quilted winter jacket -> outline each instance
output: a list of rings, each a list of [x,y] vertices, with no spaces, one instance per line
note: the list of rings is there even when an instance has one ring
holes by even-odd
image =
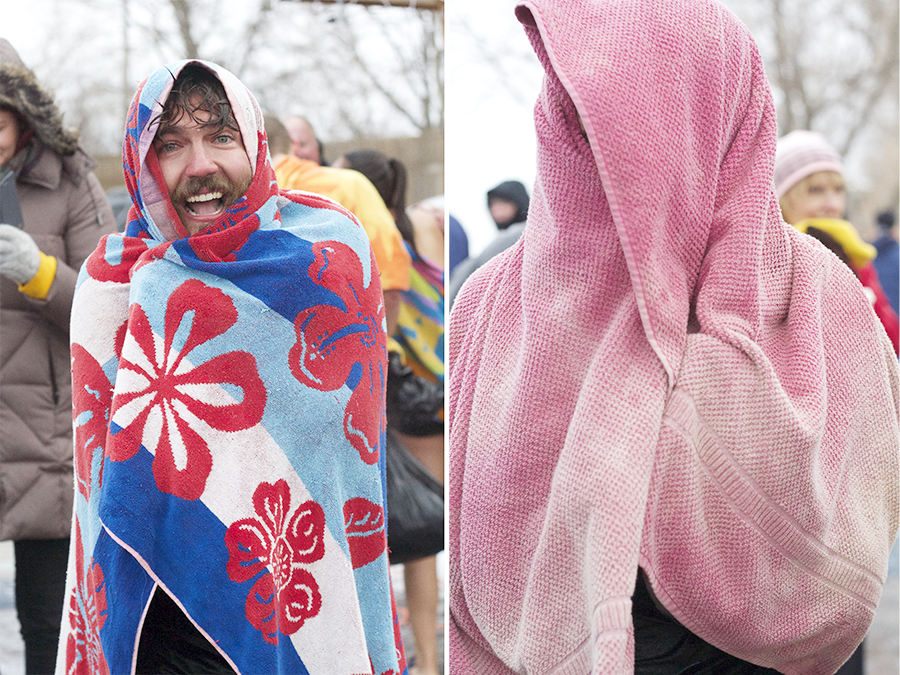
[[[34,539],[67,537],[70,531],[73,496],[71,383],[68,329],[70,311],[79,267],[103,235],[116,229],[108,200],[92,171],[94,163],[80,148],[66,157],[42,145],[40,133],[31,141],[42,148],[35,162],[18,176],[17,187],[25,228],[45,254],[57,257],[57,272],[46,300],[36,301],[19,292],[15,283],[0,276],[0,540]],[[13,87],[38,88],[33,75],[24,69],[8,42],[0,40],[0,73],[3,77],[3,104],[18,92]],[[36,108],[19,109],[33,127],[47,133],[48,120],[29,116]]]

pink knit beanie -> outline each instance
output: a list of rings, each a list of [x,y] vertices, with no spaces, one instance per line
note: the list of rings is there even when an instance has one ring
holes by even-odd
[[[843,166],[841,156],[828,142],[823,135],[817,132],[802,130],[795,130],[777,140],[774,178],[777,195],[779,199],[802,179],[814,173],[822,171],[833,171],[843,174]]]

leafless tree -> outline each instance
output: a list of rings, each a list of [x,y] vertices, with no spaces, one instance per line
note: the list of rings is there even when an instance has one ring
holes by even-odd
[[[850,155],[867,130],[897,126],[898,59],[900,55],[900,19],[897,0],[724,0],[747,24],[760,44],[778,105],[780,134],[796,129],[814,129],[824,132],[843,155]]]
[[[305,114],[313,120],[320,135],[335,139],[357,136],[414,135],[443,127],[443,38],[441,13],[405,8],[346,6],[257,0],[39,0],[42,6],[53,7],[45,35],[31,37],[43,45],[29,65],[56,91],[70,125],[80,127],[85,145],[98,154],[117,152],[126,108],[140,79],[161,64],[183,58],[202,58],[220,63],[242,79],[270,112]]]
[[[344,84],[349,86],[340,104],[344,119],[352,120],[358,94],[367,91],[377,92],[394,113],[401,116],[414,128],[421,132],[442,128],[444,119],[443,84],[443,36],[440,16],[432,12],[408,10],[402,25],[387,13],[398,12],[396,8],[372,7],[346,7],[359,16],[346,14],[334,22],[333,37],[341,52],[349,56],[350,68],[341,63]],[[374,29],[385,52],[385,57],[378,62],[372,61],[365,51],[366,33],[370,42]],[[328,67],[320,58],[320,67]]]
[[[490,98],[494,92],[501,91],[522,106],[530,107],[534,101],[543,71],[520,25],[509,16],[504,15],[504,21],[484,21],[481,16],[458,12],[451,15],[449,30],[454,36],[454,44],[458,46],[452,55],[452,81],[451,86],[467,86],[470,93],[482,98]],[[481,75],[476,82],[470,81],[466,73],[478,70]],[[471,92],[472,86],[483,86],[485,91]],[[448,72],[451,66],[448,60]]]

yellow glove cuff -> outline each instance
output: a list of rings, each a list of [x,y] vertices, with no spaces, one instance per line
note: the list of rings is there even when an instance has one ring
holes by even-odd
[[[28,296],[40,300],[45,300],[53,283],[57,269],[57,258],[39,252],[41,259],[40,265],[38,271],[32,279],[25,284],[18,284],[18,290]]]

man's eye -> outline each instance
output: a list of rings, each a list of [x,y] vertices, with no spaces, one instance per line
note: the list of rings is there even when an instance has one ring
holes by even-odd
[[[218,143],[222,144],[226,144],[232,141],[234,137],[228,134],[220,134],[216,139]]]
[[[167,153],[174,152],[178,147],[176,143],[172,142],[166,142],[161,145],[161,150]]]

